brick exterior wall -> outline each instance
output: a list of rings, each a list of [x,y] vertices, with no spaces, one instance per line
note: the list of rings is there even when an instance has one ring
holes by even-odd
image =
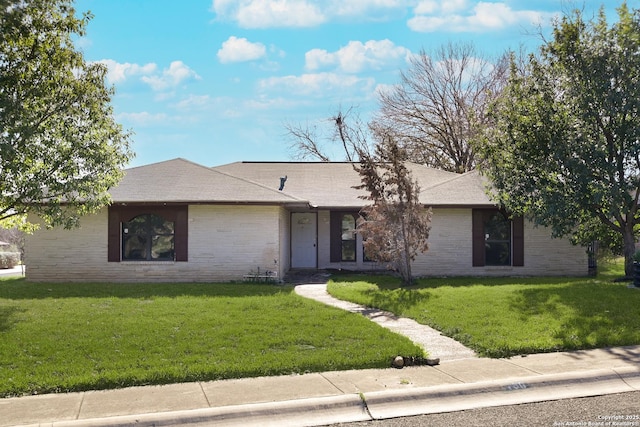
[[[588,268],[586,248],[572,245],[567,239],[551,239],[550,230],[542,227],[535,227],[531,222],[525,221],[524,238],[524,267],[510,267],[494,266],[472,267],[472,209],[433,209],[432,228],[429,239],[429,251],[419,256],[414,263],[413,272],[416,276],[579,276],[587,276]]]
[[[276,270],[280,279],[290,268],[290,212],[281,207],[271,206],[191,205],[188,214],[188,262],[107,262],[107,210],[82,218],[80,229],[66,230],[57,228],[40,230],[26,239],[25,263],[27,280],[35,281],[186,282],[240,281],[252,271]],[[552,239],[547,229],[534,227],[531,223],[525,222],[524,267],[472,267],[472,209],[434,209],[432,228],[429,240],[430,250],[417,258],[412,269],[415,276],[501,276],[586,275],[588,271],[586,248],[573,246],[565,239]],[[372,270],[385,269],[384,265],[362,261],[362,243],[359,235],[357,239],[358,262],[330,263],[330,212],[322,209],[318,214],[318,269]]]
[[[107,262],[107,210],[82,218],[80,229],[66,230],[59,228],[40,230],[27,238],[25,244],[26,278],[33,281],[70,281],[74,282],[93,281],[134,282],[209,282],[242,280],[245,275],[260,268],[260,271],[281,269],[281,218],[283,209],[275,206],[219,206],[193,205],[189,207],[189,257],[188,262],[153,262],[149,261]]]
[[[418,276],[581,276],[587,275],[588,269],[586,248],[572,245],[565,239],[554,239],[550,237],[550,230],[540,227],[534,227],[532,223],[525,221],[524,240],[525,263],[523,267],[502,267],[494,266],[472,267],[472,209],[443,209],[435,208],[433,212],[432,228],[429,238],[429,251],[417,257],[412,267],[413,275]],[[361,236],[357,237],[358,262],[330,263],[330,238],[329,211],[320,211],[318,215],[319,268],[326,268],[367,271],[365,270],[385,269],[385,265],[372,262],[363,262]]]

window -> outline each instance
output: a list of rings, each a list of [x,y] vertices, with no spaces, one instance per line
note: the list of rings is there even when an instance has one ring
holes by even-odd
[[[133,261],[188,261],[188,209],[187,205],[165,206],[122,206],[112,205],[109,209],[108,232],[108,262]]]
[[[485,219],[484,223],[485,249],[485,265],[511,265],[511,221],[506,218],[501,212],[494,212]]]
[[[331,232],[330,245],[330,262],[354,262],[357,260],[356,239],[356,220],[358,217],[358,212],[349,212],[333,211],[330,215],[330,228]]]
[[[174,233],[175,223],[167,220],[160,215],[150,214],[143,214],[135,217],[129,221],[122,223],[122,260],[173,261],[175,257],[174,240]]]
[[[474,209],[472,213],[473,255],[473,266],[524,266],[524,225],[522,216],[509,219],[505,212],[495,209]]]
[[[342,216],[341,227],[341,261],[356,261],[356,220],[354,214],[345,214]]]

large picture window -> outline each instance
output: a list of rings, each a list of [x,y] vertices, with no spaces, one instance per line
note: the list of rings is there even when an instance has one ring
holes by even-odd
[[[129,221],[122,223],[122,260],[172,261],[175,259],[174,235],[175,223],[166,219],[160,215],[150,214],[143,214],[135,217]]]
[[[108,236],[108,262],[133,261],[188,261],[188,209],[187,205],[163,206],[146,205],[142,206],[122,206],[112,205],[109,209]]]
[[[509,218],[505,212],[497,209],[473,209],[472,214],[472,238],[473,266],[524,266],[524,223],[522,217]]]

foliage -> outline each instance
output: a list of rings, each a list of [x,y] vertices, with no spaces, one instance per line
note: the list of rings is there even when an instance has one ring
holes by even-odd
[[[487,109],[492,100],[500,94],[507,78],[508,62],[506,55],[493,62],[478,52],[472,43],[447,43],[430,54],[423,50],[412,59],[409,69],[401,74],[401,83],[389,90],[379,92],[380,111],[372,122],[374,128],[392,134],[408,152],[409,159],[414,162],[436,168],[460,173],[472,170],[476,165],[475,153],[470,142],[487,123]]]
[[[94,211],[109,202],[107,190],[119,181],[122,166],[132,157],[129,148],[129,135],[114,121],[110,100],[114,90],[104,87],[106,68],[99,64],[85,62],[81,53],[73,46],[73,38],[84,35],[90,14],[77,19],[71,0],[9,0],[0,4],[0,221],[4,220],[5,224],[27,226],[22,221],[27,213],[36,213],[49,225],[74,226],[79,215]]]
[[[413,282],[411,263],[419,253],[425,252],[428,248],[428,239],[431,221],[431,209],[426,209],[419,202],[420,189],[417,183],[412,177],[406,165],[406,151],[398,146],[392,138],[388,138],[376,145],[374,155],[360,152],[360,163],[353,165],[361,177],[362,184],[356,188],[366,189],[369,194],[366,198],[374,203],[363,208],[357,229],[363,238],[365,254],[372,260],[388,263],[393,269],[397,269],[404,284],[409,285]]]
[[[129,386],[337,370],[387,367],[396,354],[422,356],[424,351],[407,339],[369,321],[365,317],[306,299],[294,293],[292,287],[251,284],[75,284],[28,283],[21,279],[0,279],[0,396],[116,388]]]
[[[638,220],[640,151],[640,70],[640,13],[629,11],[625,2],[618,10],[618,21],[609,27],[602,8],[597,20],[585,22],[579,10],[555,23],[554,37],[542,47],[540,57],[531,56],[523,73],[519,73],[513,60],[511,77],[494,111],[495,124],[478,145],[477,150],[483,160],[482,170],[492,181],[496,198],[513,213],[533,216],[536,223],[551,227],[555,236],[572,235],[575,243],[585,243],[583,239],[596,231],[602,237],[602,227],[594,226],[596,220],[618,236],[617,241],[623,243],[627,276],[632,273],[632,256],[635,250],[634,229]]]
[[[12,268],[20,264],[21,255],[20,252],[16,252],[0,251],[0,268]]]
[[[334,277],[328,286],[329,292],[338,298],[389,311],[430,326],[474,349],[481,355],[491,357],[507,357],[519,354],[526,354],[640,344],[640,291],[628,287],[626,283],[616,283],[611,280],[623,271],[623,263],[609,271],[605,271],[596,278],[483,278],[472,277],[419,279],[413,288],[401,288],[398,279],[394,282],[380,276],[348,276]]]
[[[12,252],[18,252],[22,254],[24,251],[24,232],[17,228],[13,228],[7,229],[0,227],[0,242],[4,242],[9,244],[9,248],[4,248],[0,247],[0,251],[1,250]]]

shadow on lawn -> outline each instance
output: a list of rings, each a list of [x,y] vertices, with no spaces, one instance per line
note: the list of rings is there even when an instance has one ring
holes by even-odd
[[[60,283],[36,283],[28,282],[21,278],[7,279],[0,281],[0,299],[15,300],[61,298],[136,298],[167,297],[171,298],[187,296],[206,297],[244,297],[289,294],[293,293],[293,287],[268,284],[227,283],[223,284],[213,283]]]
[[[395,289],[377,290],[373,289],[362,292],[371,301],[367,305],[389,311],[399,316],[404,315],[406,311],[417,305],[422,304],[429,300],[431,296],[430,292],[424,290],[420,291],[414,289],[400,288]]]
[[[532,287],[518,291],[511,308],[521,315],[522,321],[534,315],[549,318],[550,327],[554,327],[553,337],[559,341],[559,346],[566,350],[613,347],[640,344],[640,292],[625,286],[602,283],[576,283],[563,286],[550,286]]]
[[[348,283],[365,282],[376,287],[361,292],[367,299],[366,305],[372,307],[392,312],[397,315],[402,315],[410,308],[414,306],[425,302],[431,298],[430,292],[415,286],[409,287],[401,287],[399,277],[389,274],[342,274],[331,277],[335,282]]]
[[[14,306],[2,306],[0,309],[0,332],[4,332],[10,330],[14,325],[18,323],[18,315],[25,312],[27,310]]]

